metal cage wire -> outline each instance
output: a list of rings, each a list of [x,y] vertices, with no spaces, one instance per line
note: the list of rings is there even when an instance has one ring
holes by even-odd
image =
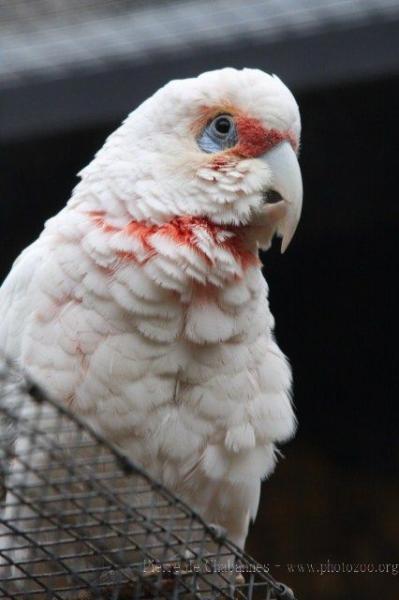
[[[267,571],[206,523],[188,506],[126,457],[67,409],[50,398],[6,361],[0,361],[0,598],[73,599],[204,598],[295,600],[291,590],[273,579]]]
[[[0,49],[2,57],[0,64],[0,84],[15,82],[30,76],[49,79],[67,76],[70,71],[83,70],[95,71],[112,67],[114,63],[137,62],[148,64],[158,55],[171,56],[182,53],[189,55],[196,49],[207,47],[211,43],[222,47],[241,40],[271,40],[310,34],[332,28],[358,27],[365,23],[383,21],[398,17],[399,7],[397,0],[248,0],[244,3],[240,0],[158,0],[150,2],[143,0],[19,0],[8,2],[0,1]]]

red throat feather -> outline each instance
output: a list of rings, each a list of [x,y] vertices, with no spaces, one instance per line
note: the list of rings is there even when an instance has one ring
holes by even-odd
[[[259,264],[259,259],[256,253],[248,248],[241,234],[241,227],[215,224],[205,217],[187,216],[176,217],[165,223],[157,225],[141,221],[131,221],[123,227],[119,228],[107,223],[104,211],[93,211],[88,213],[96,227],[109,234],[121,233],[138,238],[149,255],[148,260],[157,253],[150,241],[153,234],[161,234],[174,241],[177,245],[181,245],[189,247],[197,252],[209,263],[209,259],[203,251],[198,247],[196,233],[197,228],[205,229],[215,244],[222,247],[231,253],[244,269],[250,266]],[[134,252],[117,252],[121,260],[133,261],[138,262]],[[218,236],[222,232],[231,232],[232,236],[221,242]]]

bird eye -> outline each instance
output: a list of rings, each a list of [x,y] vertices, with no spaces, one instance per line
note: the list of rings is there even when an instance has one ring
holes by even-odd
[[[224,116],[219,116],[221,117],[217,117],[214,121],[214,127],[217,132],[218,133],[222,135],[227,135],[229,132],[232,125],[232,119]]]
[[[234,120],[230,115],[224,114],[223,115],[219,115],[209,122],[197,140],[200,147],[204,152],[211,153],[219,152],[232,147],[237,143],[237,134]]]

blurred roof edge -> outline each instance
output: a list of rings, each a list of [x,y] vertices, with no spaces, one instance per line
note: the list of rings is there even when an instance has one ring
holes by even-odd
[[[368,22],[345,27],[321,29],[306,35],[292,34],[288,37],[261,40],[235,39],[232,43],[214,44],[192,48],[189,52],[177,52],[165,53],[164,49],[133,61],[110,60],[100,65],[93,64],[85,68],[61,70],[58,76],[47,77],[43,74],[1,82],[0,142],[10,141],[87,126],[119,120],[168,80],[196,75],[200,72],[225,66],[254,66],[277,74],[296,92],[311,89],[398,75],[399,71],[399,52],[395,51],[399,37],[399,17],[391,20]]]

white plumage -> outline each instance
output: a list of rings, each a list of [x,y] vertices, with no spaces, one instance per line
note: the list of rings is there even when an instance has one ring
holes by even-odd
[[[81,179],[65,209],[47,222],[41,237],[20,255],[0,291],[0,346],[8,356],[19,361],[41,385],[67,404],[185,500],[209,522],[226,528],[230,538],[243,547],[249,522],[257,513],[261,480],[273,470],[276,458],[276,443],[285,441],[294,433],[295,421],[290,401],[291,371],[273,336],[273,320],[267,301],[268,289],[257,258],[258,246],[267,247],[275,230],[289,239],[298,220],[302,192],[297,167],[290,166],[292,181],[279,151],[292,155],[299,142],[300,118],[294,98],[278,78],[253,69],[222,69],[192,79],[171,82],[131,113],[81,174]],[[197,139],[209,119],[223,112],[237,119],[237,146],[214,153],[202,152]],[[266,190],[281,189],[282,201],[272,205],[264,204]],[[262,145],[261,135],[268,136],[269,144]]]

